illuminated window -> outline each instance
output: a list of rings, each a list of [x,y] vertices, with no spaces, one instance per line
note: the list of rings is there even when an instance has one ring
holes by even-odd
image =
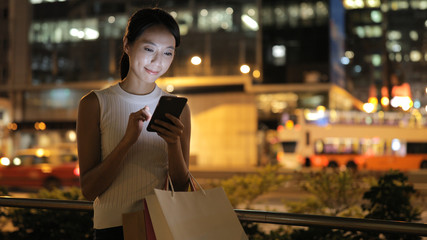
[[[198,23],[197,23],[199,31],[206,31],[204,32],[213,31],[232,31],[233,24],[232,19],[232,12],[226,8],[213,8],[213,9],[206,10],[208,9],[202,9],[199,14],[198,19]],[[189,18],[192,17],[188,14],[187,13],[186,19],[188,21],[192,20]]]
[[[288,6],[289,16],[289,22],[291,27],[297,27],[298,25],[299,20],[300,16],[299,6],[295,4]]]
[[[243,24],[242,25],[243,30],[250,31],[257,31],[259,30],[258,19],[258,15],[257,11],[258,11],[255,5],[249,4],[245,5],[244,5],[242,9],[242,14],[241,19]]]
[[[284,7],[276,7],[274,10],[274,15],[276,20],[276,24],[279,26],[281,26],[285,25],[288,21],[288,16],[286,12]]]
[[[309,20],[314,18],[314,12],[312,4],[308,3],[302,3],[300,4],[301,18],[303,20]]]
[[[193,24],[193,19],[192,12],[190,11],[178,11],[177,13],[176,11],[176,16],[175,18],[178,23],[180,30],[181,35],[187,35],[188,31],[189,31]]]
[[[283,45],[275,45],[272,47],[272,51],[273,61],[276,66],[283,65],[286,63],[286,47]]]
[[[371,12],[371,18],[373,22],[377,23],[381,23],[382,21],[382,13],[379,11],[375,10]]]

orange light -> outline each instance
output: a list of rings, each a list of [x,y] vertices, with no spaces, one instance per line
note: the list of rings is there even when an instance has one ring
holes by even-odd
[[[42,131],[46,129],[46,124],[43,122],[37,122],[34,124],[34,128],[37,130],[41,130]]]
[[[14,131],[18,129],[18,125],[15,123],[9,123],[7,126],[8,129]]]
[[[283,125],[279,125],[277,128],[277,131],[280,132],[284,131],[285,129]]]
[[[284,152],[281,151],[277,153],[276,158],[278,162],[282,162],[282,160],[284,157]]]

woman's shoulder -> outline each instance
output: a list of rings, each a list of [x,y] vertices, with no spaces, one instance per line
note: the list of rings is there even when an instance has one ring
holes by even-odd
[[[94,106],[94,104],[98,105],[98,98],[94,90],[91,91],[81,98],[80,103],[80,105],[89,106]]]

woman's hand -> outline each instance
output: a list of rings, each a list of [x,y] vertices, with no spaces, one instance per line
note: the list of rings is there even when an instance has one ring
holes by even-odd
[[[124,137],[130,144],[134,144],[137,140],[139,136],[143,129],[143,124],[145,121],[149,121],[151,117],[148,106],[145,106],[145,107],[136,112],[130,113],[128,123]]]
[[[168,119],[172,121],[173,124],[163,121],[159,120],[155,120],[153,127],[153,128],[161,138],[162,138],[168,143],[172,144],[177,143],[180,139],[183,133],[184,129],[184,125],[180,119],[170,114],[166,113],[165,115]]]

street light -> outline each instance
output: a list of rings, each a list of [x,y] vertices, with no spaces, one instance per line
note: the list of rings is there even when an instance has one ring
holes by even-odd
[[[246,74],[250,72],[250,67],[248,65],[244,64],[245,65],[241,65],[240,70],[243,74]]]
[[[191,63],[194,65],[200,65],[202,61],[202,59],[198,56],[193,56],[191,59]]]
[[[368,103],[363,104],[363,110],[368,113],[372,113],[375,109],[375,105],[371,103],[368,102]]]

